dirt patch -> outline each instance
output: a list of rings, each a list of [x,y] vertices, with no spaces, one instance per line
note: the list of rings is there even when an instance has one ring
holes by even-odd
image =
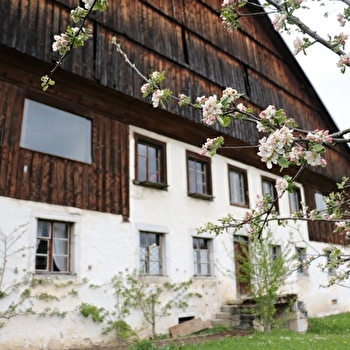
[[[252,334],[252,331],[240,330],[227,330],[211,334],[205,334],[188,336],[176,339],[166,339],[153,341],[158,347],[169,344],[174,344],[178,346],[182,344],[191,345],[195,345],[214,340],[217,340],[230,337],[234,337],[247,336]],[[104,350],[127,350],[129,345],[123,344],[125,345],[119,344],[121,345],[117,345],[106,347],[97,347],[86,349],[84,350],[97,350],[95,349]]]

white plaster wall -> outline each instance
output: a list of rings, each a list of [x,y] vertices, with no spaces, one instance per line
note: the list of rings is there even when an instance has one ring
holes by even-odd
[[[101,327],[78,315],[76,308],[81,302],[87,302],[111,310],[115,302],[108,284],[113,276],[120,271],[131,271],[139,266],[139,231],[144,230],[163,233],[165,237],[163,269],[164,275],[160,277],[146,277],[147,283],[179,282],[194,279],[190,291],[200,293],[203,297],[191,300],[186,310],[173,310],[171,314],[157,322],[156,332],[160,334],[168,332],[168,328],[178,323],[178,318],[186,316],[197,316],[204,320],[212,319],[226,301],[238,298],[235,289],[232,234],[224,233],[216,237],[207,233],[204,237],[212,238],[211,253],[211,277],[193,277],[192,237],[196,235],[196,229],[208,221],[216,222],[218,218],[230,212],[241,218],[247,209],[230,206],[227,170],[228,164],[247,170],[250,203],[253,207],[257,194],[261,194],[261,176],[276,178],[271,174],[217,155],[211,159],[214,201],[208,201],[187,197],[186,149],[198,153],[198,148],[131,126],[130,139],[130,223],[122,222],[122,216],[0,197],[0,227],[6,234],[20,226],[26,224],[22,238],[17,243],[17,247],[33,247],[10,260],[4,284],[10,283],[14,276],[12,272],[15,267],[19,270],[18,278],[25,273],[34,271],[37,218],[67,221],[74,223],[73,247],[73,275],[57,276],[56,283],[72,282],[73,286],[59,288],[49,285],[38,288],[34,292],[41,290],[61,297],[59,302],[52,302],[48,305],[68,312],[66,318],[29,316],[12,318],[0,332],[0,349],[40,349],[81,348],[114,341],[113,336],[101,336]],[[327,284],[328,273],[321,273],[316,260],[310,266],[308,275],[301,276],[294,271],[287,280],[283,292],[297,293],[305,305],[309,315],[316,316],[340,312],[349,311],[349,289],[344,287],[320,288],[320,284]],[[133,131],[166,143],[167,157],[168,188],[164,191],[134,185],[134,146]],[[307,247],[307,255],[320,250],[326,245],[308,241],[306,223],[281,227],[271,224],[276,244],[285,245],[293,230],[292,240],[298,244]],[[150,335],[150,327],[145,327],[141,313],[134,310],[127,320],[142,336]],[[280,212],[287,215],[289,211],[288,196],[284,196],[279,203]],[[8,302],[16,299],[16,295],[0,300],[0,308],[4,309]],[[35,302],[34,306],[38,312],[48,306],[41,302]],[[68,295],[69,288],[73,288],[79,292],[76,298]],[[90,283],[105,287],[99,288],[89,288]],[[172,296],[165,295],[163,302]],[[48,277],[36,274],[36,278]],[[82,283],[86,277],[89,283]]]

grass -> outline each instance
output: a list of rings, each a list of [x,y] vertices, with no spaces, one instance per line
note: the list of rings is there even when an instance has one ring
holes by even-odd
[[[186,345],[181,347],[181,350],[193,350],[191,349],[210,350],[230,349],[239,350],[254,350],[256,349],[263,350],[335,350],[350,349],[350,313],[343,313],[345,314],[334,315],[321,318],[309,318],[309,328],[307,334],[301,334],[290,331],[286,329],[273,330],[270,334],[256,333],[252,335],[243,337],[227,338],[198,345]]]

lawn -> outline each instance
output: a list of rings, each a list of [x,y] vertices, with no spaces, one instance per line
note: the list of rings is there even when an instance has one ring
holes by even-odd
[[[285,329],[275,330],[268,334],[258,333],[243,337],[228,338],[197,345],[185,345],[179,348],[182,350],[193,350],[191,349],[209,350],[232,349],[253,350],[257,349],[262,350],[324,350],[335,350],[350,349],[350,313],[347,313],[320,318],[309,318],[309,329],[307,334],[300,334]]]

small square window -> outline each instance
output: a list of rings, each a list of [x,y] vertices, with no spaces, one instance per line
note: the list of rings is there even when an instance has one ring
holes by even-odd
[[[209,248],[210,244],[210,239],[200,238],[193,238],[193,245],[194,267],[194,275],[203,275],[207,276],[210,275],[210,252]]]
[[[71,228],[72,224],[63,222],[42,220],[38,220],[37,227],[36,253],[35,268],[37,272],[42,272],[67,273],[71,272]]]
[[[271,262],[275,261],[277,258],[281,256],[281,246],[277,245],[270,245],[269,249],[270,251],[270,256]]]
[[[298,263],[299,263],[297,271],[300,274],[307,274],[308,267],[309,266],[305,265],[307,257],[306,256],[306,248],[304,247],[296,247],[296,252]]]
[[[302,210],[301,199],[301,193],[299,188],[296,188],[292,191],[294,192],[289,193],[289,197],[290,211],[292,213],[298,212]]]
[[[135,135],[135,179],[134,183],[140,185],[163,189],[167,187],[166,180],[166,147],[164,143],[136,134]]]
[[[262,191],[263,195],[268,195],[270,199],[271,203],[274,203],[274,207],[277,212],[278,212],[278,200],[277,191],[275,187],[275,181],[271,179],[263,178],[262,179]]]
[[[140,270],[143,274],[152,275],[162,275],[162,248],[161,250],[162,245],[163,235],[157,233],[149,232],[140,232]]]
[[[235,205],[247,207],[249,203],[248,194],[247,175],[245,171],[231,166],[230,165],[228,169],[229,177],[230,202],[233,205]]]
[[[92,137],[92,125],[91,120],[80,116],[27,99],[26,98],[24,106],[24,111],[20,143],[21,147],[35,151],[78,161],[90,164],[92,163],[92,153],[91,149]]]
[[[187,162],[188,184],[188,195],[192,197],[210,200],[214,199],[213,198],[212,194],[211,177],[211,168],[210,159],[206,157],[201,156],[192,152],[187,151]]]

